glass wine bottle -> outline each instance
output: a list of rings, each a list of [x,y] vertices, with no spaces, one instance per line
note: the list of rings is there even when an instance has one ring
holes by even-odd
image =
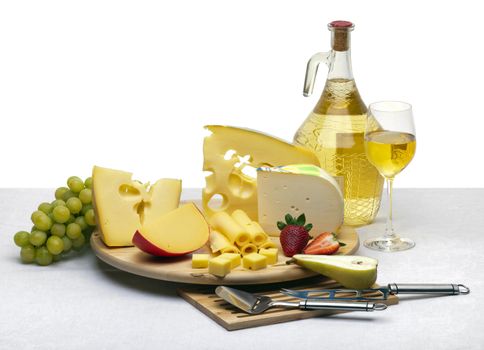
[[[304,95],[309,96],[312,92],[318,66],[322,61],[328,65],[329,71],[325,87],[319,101],[294,136],[295,143],[312,149],[318,157],[322,168],[331,174],[339,182],[343,192],[345,203],[345,224],[355,226],[364,225],[372,222],[378,211],[380,205],[383,183],[383,178],[374,166],[370,164],[365,154],[364,139],[367,118],[366,114],[367,108],[360,96],[353,77],[351,63],[350,35],[355,26],[350,22],[344,21],[334,21],[327,26],[331,32],[331,41],[332,51],[325,53],[318,53],[312,56],[308,63],[304,88]]]

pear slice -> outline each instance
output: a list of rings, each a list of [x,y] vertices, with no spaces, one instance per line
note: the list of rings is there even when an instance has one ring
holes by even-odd
[[[294,262],[298,265],[321,274],[338,282],[346,288],[357,289],[364,289],[371,288],[375,282],[377,277],[377,272],[378,260],[372,258],[361,256],[348,256],[314,255],[297,254],[287,263]]]

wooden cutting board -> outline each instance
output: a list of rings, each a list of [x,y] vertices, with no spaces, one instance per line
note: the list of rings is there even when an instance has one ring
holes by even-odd
[[[155,257],[143,252],[136,247],[123,247],[111,248],[105,245],[100,236],[99,232],[95,231],[91,236],[90,242],[93,252],[103,261],[121,270],[146,277],[167,281],[195,284],[216,285],[242,285],[276,283],[302,279],[318,275],[317,273],[300,267],[296,265],[287,265],[283,262],[289,259],[283,254],[278,237],[270,237],[279,248],[279,263],[257,271],[247,270],[240,266],[236,268],[223,278],[209,274],[207,269],[192,269],[191,264],[191,254],[179,257],[167,258]],[[346,244],[338,250],[337,255],[351,255],[359,249],[359,239],[356,230],[352,227],[342,226],[338,232],[338,239]],[[208,245],[201,248],[197,253],[211,253]],[[201,207],[201,201],[193,201],[197,206]]]
[[[188,302],[209,317],[226,329],[230,331],[291,321],[321,316],[327,316],[347,312],[345,311],[319,310],[306,311],[295,309],[272,308],[261,314],[257,315],[246,314],[223,300],[214,293],[215,286],[191,286],[178,289],[177,293]],[[252,293],[269,296],[275,300],[280,301],[299,301],[300,299],[295,298],[284,295],[279,292],[279,288],[286,288],[303,290],[308,290],[336,288],[342,288],[337,282],[319,277],[296,282],[280,284],[249,286],[245,286],[241,289]],[[389,305],[394,305],[398,303],[398,297],[391,295],[388,300],[378,301]],[[371,314],[378,318],[376,310]]]

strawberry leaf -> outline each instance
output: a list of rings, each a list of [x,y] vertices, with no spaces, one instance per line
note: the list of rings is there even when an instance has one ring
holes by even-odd
[[[304,227],[307,232],[309,232],[313,227],[314,226],[310,223],[304,226]]]
[[[296,225],[300,226],[304,226],[306,221],[305,215],[304,213],[300,215],[296,220]]]
[[[342,242],[338,241],[339,245],[339,246],[343,247],[347,245],[346,244]]]
[[[277,223],[277,227],[280,228],[278,229],[282,231],[286,226],[287,225],[283,222],[281,221],[278,221]]]
[[[285,220],[288,225],[289,225],[293,224],[294,219],[293,218],[290,214],[286,214],[285,216]]]

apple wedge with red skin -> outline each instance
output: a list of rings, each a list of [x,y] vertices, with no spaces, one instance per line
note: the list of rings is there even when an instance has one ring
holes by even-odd
[[[162,257],[173,257],[185,255],[197,250],[205,245],[209,238],[210,228],[203,215],[197,207],[192,203],[188,203],[164,215],[144,223],[141,229],[135,232],[132,240],[133,244],[141,250],[149,254]]]

